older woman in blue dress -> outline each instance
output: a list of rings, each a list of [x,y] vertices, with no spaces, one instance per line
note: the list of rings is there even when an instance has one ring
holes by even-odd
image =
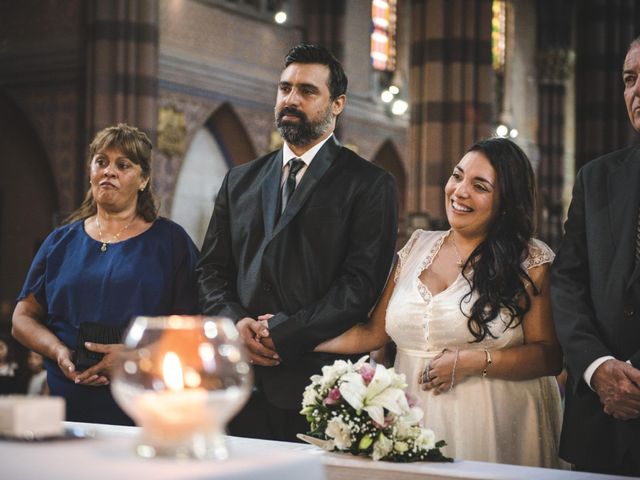
[[[53,231],[42,244],[30,268],[13,315],[13,336],[22,343],[45,357],[50,393],[67,399],[67,420],[131,425],[131,421],[115,404],[109,390],[109,370],[118,344],[87,343],[79,346],[103,356],[97,363],[81,371],[75,363],[74,351],[80,329],[88,322],[93,328],[119,331],[136,315],[161,315],[197,312],[194,272],[197,249],[184,230],[176,224],[157,215],[157,210],[150,188],[152,145],[147,136],[136,128],[121,124],[98,132],[89,149],[89,190],[80,208],[72,214],[67,224]]]

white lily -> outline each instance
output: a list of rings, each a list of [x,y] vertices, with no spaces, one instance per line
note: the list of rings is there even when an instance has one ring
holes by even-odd
[[[381,425],[385,424],[384,413],[385,408],[390,412],[399,416],[409,412],[409,408],[403,389],[391,385],[399,385],[399,377],[391,369],[387,370],[383,365],[377,365],[374,377],[367,386],[358,372],[351,372],[343,376],[343,381],[340,386],[340,392],[346,402],[358,411],[364,409],[373,421]]]
[[[362,357],[353,365],[354,370],[358,371],[367,361],[369,357],[369,355],[366,355]]]
[[[364,400],[367,388],[360,374],[356,372],[351,372],[346,374],[342,378],[342,382],[339,387],[340,392],[345,401],[354,408],[358,412],[364,407]]]

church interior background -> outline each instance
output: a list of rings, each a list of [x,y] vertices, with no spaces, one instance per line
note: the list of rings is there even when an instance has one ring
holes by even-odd
[[[493,135],[511,136],[529,155],[538,180],[538,236],[557,249],[576,171],[588,160],[636,141],[628,122],[622,94],[621,68],[628,43],[640,33],[640,1],[631,0],[4,0],[0,2],[0,326],[7,331],[15,300],[39,242],[79,204],[88,187],[86,168],[87,145],[97,130],[123,121],[147,131],[154,143],[153,189],[161,204],[161,214],[179,222],[200,246],[222,178],[228,169],[279,147],[281,143],[272,118],[277,83],[287,49],[302,41],[325,45],[340,59],[349,77],[348,103],[335,132],[342,143],[394,174],[401,197],[399,245],[417,228],[445,228],[442,188],[453,166],[475,140]]]

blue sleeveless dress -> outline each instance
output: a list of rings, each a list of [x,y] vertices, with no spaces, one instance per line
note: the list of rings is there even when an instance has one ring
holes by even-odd
[[[85,232],[83,220],[63,226],[53,231],[42,244],[32,263],[18,301],[32,294],[46,312],[45,325],[71,350],[75,349],[79,325],[85,320],[111,326],[126,326],[132,318],[139,315],[154,316],[173,314],[189,314],[198,312],[195,272],[198,250],[183,228],[168,219],[158,218],[149,229],[137,236],[109,245],[107,251],[101,252],[101,243],[93,239]],[[109,386],[96,387],[77,385],[65,377],[54,360],[45,359],[50,394],[64,397],[66,401],[66,419],[72,421],[130,425],[134,423],[120,409],[112,398]]]

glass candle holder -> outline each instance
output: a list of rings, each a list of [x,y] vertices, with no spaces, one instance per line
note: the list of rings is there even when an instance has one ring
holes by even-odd
[[[253,384],[252,372],[238,332],[231,320],[221,317],[170,316],[166,317],[138,317],[133,320],[124,336],[125,348],[119,354],[112,376],[111,388],[114,398],[121,407],[143,430],[136,448],[137,454],[143,457],[174,457],[224,459],[229,455],[225,440],[225,428],[227,423],[242,407],[248,398]]]

